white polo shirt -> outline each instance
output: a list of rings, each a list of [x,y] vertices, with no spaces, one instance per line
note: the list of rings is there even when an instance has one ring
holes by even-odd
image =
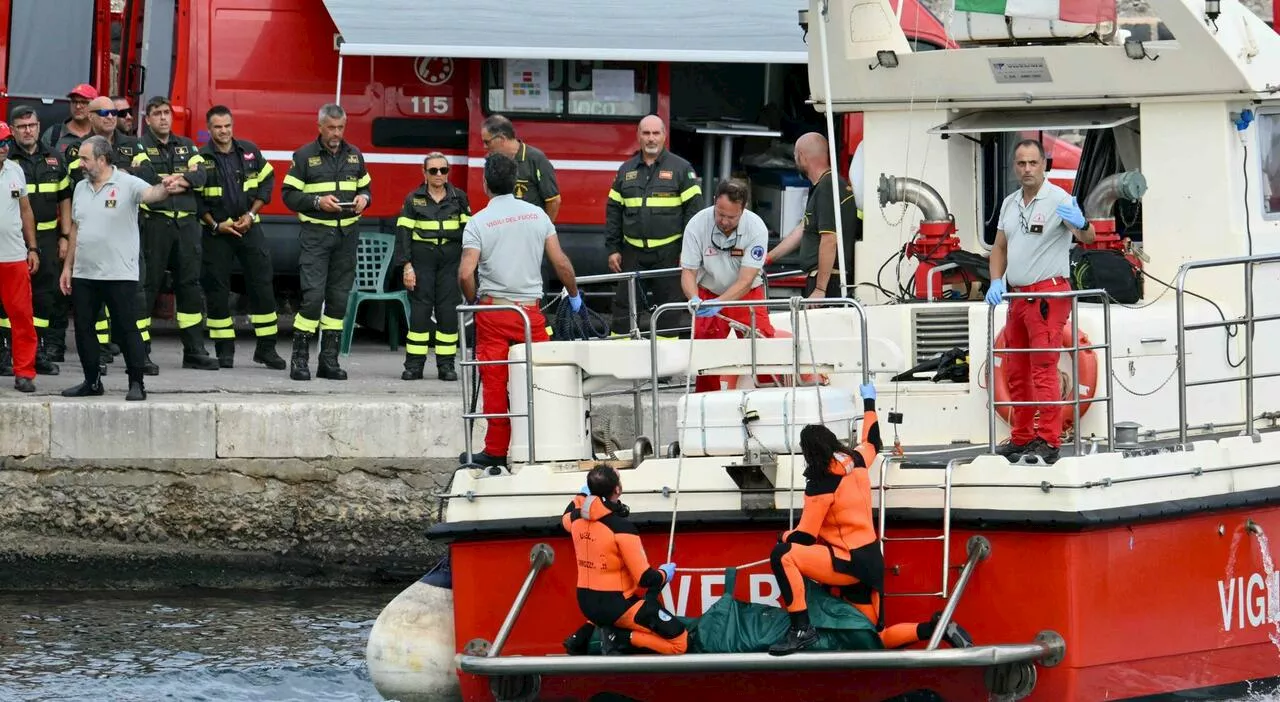
[[[0,172],[0,185],[3,189],[0,195],[0,263],[26,262],[28,253],[22,227],[20,203],[27,192],[27,182],[21,166],[11,159],[5,159]]]
[[[1070,195],[1063,189],[1046,179],[1030,203],[1024,206],[1020,188],[1005,198],[1000,209],[999,227],[1004,233],[1008,244],[1005,282],[1009,287],[1026,286],[1055,277],[1068,278],[1070,271],[1070,250],[1074,236],[1056,212],[1058,205],[1070,201]]]
[[[757,274],[751,285],[752,290],[763,283],[758,271],[762,268],[768,245],[768,229],[762,219],[752,211],[745,209],[735,232],[727,236],[716,227],[713,205],[703,209],[690,218],[684,232],[680,262],[682,268],[698,271],[696,284],[718,295],[722,294],[736,282],[743,267],[757,269]]]

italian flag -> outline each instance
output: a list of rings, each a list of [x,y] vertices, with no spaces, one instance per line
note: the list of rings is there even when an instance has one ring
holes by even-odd
[[[1114,20],[1116,13],[1114,0],[955,0],[955,11],[984,14],[1000,15],[1016,18],[1055,20],[1074,23],[1093,24],[1108,19]]]

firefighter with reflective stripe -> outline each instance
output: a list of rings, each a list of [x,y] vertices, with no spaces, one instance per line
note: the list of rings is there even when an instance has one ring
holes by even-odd
[[[808,425],[801,431],[801,450],[805,463],[805,487],[803,511],[795,528],[782,534],[769,559],[792,623],[784,639],[769,648],[772,655],[787,655],[816,644],[819,634],[808,617],[805,578],[834,589],[875,625],[885,648],[901,648],[931,637],[940,618],[940,611],[927,623],[901,623],[884,628],[881,607],[884,591],[884,562],[873,521],[871,483],[868,472],[883,447],[875,407],[875,385],[865,384],[859,389],[865,406],[859,443],[851,450],[825,425]],[[948,624],[945,640],[954,647],[972,646],[971,637],[953,621]]]
[[[316,375],[321,378],[345,380],[348,374],[338,366],[338,356],[348,297],[354,283],[361,214],[371,201],[371,179],[360,151],[343,138],[348,116],[338,104],[326,104],[320,109],[318,117],[319,138],[295,151],[281,191],[285,205],[297,213],[301,224],[300,277],[302,304],[295,318],[290,375],[295,380],[311,380],[308,365],[311,341],[319,329],[321,342]]]
[[[270,201],[274,180],[274,168],[254,143],[233,138],[233,116],[228,108],[217,104],[206,113],[206,122],[211,139],[200,151],[206,176],[204,188],[200,188],[200,217],[205,226],[206,236],[203,242],[203,287],[208,308],[207,326],[220,367],[230,368],[234,366],[235,334],[229,298],[232,262],[238,260],[245,277],[251,321],[257,342],[252,360],[275,370],[283,370],[287,364],[276,352],[277,320],[271,260],[258,213]]]
[[[111,98],[101,96],[89,102],[89,121],[92,131],[90,136],[100,136],[107,140],[110,150],[108,160],[113,166],[130,173],[133,162],[141,150],[139,140],[118,130],[118,113]],[[120,329],[112,330],[107,309],[104,305],[95,324],[97,339],[101,347],[100,372],[105,375],[106,365],[113,362],[115,355],[120,353]],[[80,141],[67,147],[65,156],[70,177],[70,188],[72,193],[84,175],[79,154]],[[144,364],[144,375],[158,375],[159,369],[148,357]],[[143,293],[139,285],[135,303],[141,310]],[[150,341],[149,329],[139,327],[145,343]],[[64,259],[67,239],[65,235],[60,245],[60,254]],[[66,327],[64,320],[57,338],[61,339]],[[128,322],[137,325],[139,321]]]
[[[202,265],[202,230],[197,213],[197,194],[189,191],[171,195],[158,203],[141,205],[142,213],[141,235],[144,270],[142,274],[144,291],[140,306],[138,326],[145,340],[149,338],[151,316],[168,263],[176,252],[175,280],[176,316],[184,351],[182,367],[206,370],[219,370],[219,361],[208,353],[203,340],[203,302],[199,279]],[[206,178],[202,157],[191,139],[171,133],[172,111],[169,100],[163,96],[154,96],[146,104],[146,121],[148,128],[141,140],[141,148],[133,162],[135,175],[153,185],[172,174],[180,174],[192,191],[204,187]],[[147,341],[148,359],[151,344]]]
[[[488,153],[499,153],[511,158],[517,163],[517,178],[514,193],[515,197],[543,209],[552,222],[556,220],[562,201],[554,166],[542,151],[517,138],[513,123],[503,115],[493,114],[486,118],[482,124],[481,132],[482,142]]]
[[[628,519],[629,509],[620,501],[622,487],[618,471],[609,465],[599,464],[588,473],[587,483],[566,508],[562,517],[562,526],[572,536],[577,566],[577,598],[581,612],[594,625],[602,628],[601,646],[603,655],[634,653],[682,654],[687,651],[688,633],[683,624],[660,604],[660,592],[674,577],[676,563],[667,563],[655,569],[649,563],[637,529]]]
[[[65,336],[50,339],[50,329],[55,319],[62,318],[62,334],[65,335],[67,310],[66,298],[58,288],[58,275],[60,271],[59,239],[61,231],[69,227],[71,186],[66,167],[59,156],[39,141],[39,119],[33,107],[22,105],[11,112],[10,124],[15,143],[8,156],[21,167],[27,182],[27,195],[35,221],[38,254],[44,265],[38,268],[31,281],[33,316],[37,337],[35,368],[38,374],[57,375],[61,370],[50,357],[56,353],[61,357],[65,352]],[[54,341],[62,342],[54,348]],[[5,374],[13,373],[10,367]]]
[[[409,292],[411,307],[403,380],[422,379],[426,357],[433,338],[439,379],[456,382],[455,358],[458,346],[457,306],[462,300],[457,275],[461,254],[462,233],[471,213],[466,193],[448,183],[449,164],[443,153],[433,152],[423,160],[424,185],[406,196],[397,224],[396,267],[403,266],[403,284]]]
[[[703,198],[697,175],[689,162],[667,150],[665,126],[659,117],[650,114],[640,121],[637,131],[640,150],[620,167],[608,195],[606,210],[606,241],[609,268],[614,272],[651,270],[678,267],[682,246],[682,234],[690,219],[703,208]],[[637,303],[640,330],[648,329],[647,310],[665,303],[684,301],[678,277],[669,276],[636,283],[638,291],[644,290],[648,305]],[[614,296],[611,327],[614,334],[626,334],[630,328],[628,286],[620,282]],[[671,312],[663,318],[666,327],[688,327],[688,313]]]

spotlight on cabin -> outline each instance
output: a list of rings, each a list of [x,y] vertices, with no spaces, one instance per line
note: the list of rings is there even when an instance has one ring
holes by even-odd
[[[899,65],[899,61],[895,51],[891,50],[882,50],[876,52],[876,63],[869,66],[869,70],[874,70],[879,67],[891,68],[895,68]]]
[[[1205,15],[1208,20],[1216,23],[1216,19],[1220,16],[1220,0],[1206,0],[1205,5]]]
[[[1148,54],[1144,42],[1133,39],[1126,39],[1124,43],[1124,49],[1127,57],[1133,60],[1140,60],[1144,58],[1154,61],[1160,57]]]

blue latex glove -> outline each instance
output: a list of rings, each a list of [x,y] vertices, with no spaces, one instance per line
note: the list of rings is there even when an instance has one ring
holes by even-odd
[[[584,483],[582,487],[579,489],[578,493],[589,496],[592,494],[587,483]]]
[[[1004,295],[1007,291],[1007,287],[1003,278],[992,280],[985,298],[987,303],[994,306],[1000,304]]]
[[[673,562],[662,564],[658,569],[666,575],[666,583],[669,583],[673,580],[676,568],[676,564]]]
[[[873,384],[865,384],[860,386],[860,392],[861,396],[864,400],[869,399],[875,400],[877,396],[875,388]]]
[[[577,294],[568,298],[572,311],[576,313],[582,309],[583,303],[580,290]]]
[[[1056,212],[1062,220],[1078,229],[1082,229],[1086,224],[1086,220],[1079,206],[1075,197],[1072,197],[1070,202],[1065,202],[1057,206]]]
[[[695,316],[702,318],[714,316],[719,313],[721,308],[717,306],[709,306],[707,303],[712,301],[706,301],[699,308]]]

